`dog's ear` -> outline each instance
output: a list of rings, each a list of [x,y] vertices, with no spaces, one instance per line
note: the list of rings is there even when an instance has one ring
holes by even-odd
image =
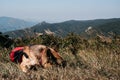
[[[51,48],[49,48],[53,56],[58,59],[60,58],[61,59],[62,58],[57,51]]]
[[[59,48],[57,46],[53,46],[52,48],[54,51],[59,52]]]

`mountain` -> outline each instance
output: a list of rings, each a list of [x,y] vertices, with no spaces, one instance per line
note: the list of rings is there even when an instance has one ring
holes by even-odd
[[[20,19],[9,17],[0,17],[0,32],[4,32],[16,30],[25,28],[30,27],[38,23],[32,22],[28,22]]]
[[[30,28],[29,28],[22,30],[14,31],[5,33],[5,34],[9,34],[10,36],[14,35],[14,38],[16,35],[16,37],[20,36],[18,37],[24,37],[26,34],[26,36],[30,35],[34,35],[36,33],[43,33],[47,30],[52,32],[56,34],[57,35],[64,36],[68,34],[69,32],[73,32],[79,34],[87,34],[86,31],[86,30],[90,28],[90,29],[94,29],[91,31],[95,32],[99,32],[103,33],[108,34],[108,32],[113,32],[119,34],[120,34],[120,18],[114,18],[110,19],[104,19],[88,20],[80,20],[82,21],[71,20],[59,23],[49,23],[43,22],[36,25]]]
[[[85,32],[86,29],[91,26],[92,27],[96,29],[97,29],[97,30],[102,32],[102,31],[106,33],[111,31],[116,32],[116,30],[119,30],[120,30],[120,18],[115,18],[111,19],[103,19],[89,20],[80,21],[72,20],[59,23],[52,23],[54,24],[46,23],[44,22],[36,25],[32,27],[31,28],[32,31],[39,32],[44,32],[44,30],[48,29],[57,34],[64,35],[70,32],[74,32],[80,34],[84,32]],[[115,30],[114,31],[113,28],[114,27]]]
[[[112,32],[116,34],[120,34],[120,20],[116,20],[116,21],[106,23],[106,24],[101,25],[96,28],[99,29],[104,33],[111,32]]]

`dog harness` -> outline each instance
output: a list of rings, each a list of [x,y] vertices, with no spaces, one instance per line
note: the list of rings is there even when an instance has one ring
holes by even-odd
[[[23,52],[23,48],[25,47],[17,47],[13,49],[10,54],[10,59],[12,62],[19,63],[17,62],[21,63],[22,62],[22,58],[23,54],[26,54]]]

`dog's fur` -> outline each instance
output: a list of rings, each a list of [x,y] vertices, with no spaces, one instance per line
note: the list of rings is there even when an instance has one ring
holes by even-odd
[[[56,65],[62,65],[63,67],[67,64],[66,63],[63,59],[59,54],[58,52],[53,49],[43,45],[33,45],[31,46],[25,46],[23,50],[23,52],[27,54],[28,56],[28,58],[26,58],[23,54],[22,58],[22,62],[20,64],[20,68],[21,68],[23,72],[28,72],[31,67],[34,66],[39,65],[37,66],[42,66],[44,68],[53,67],[51,66],[55,64]]]

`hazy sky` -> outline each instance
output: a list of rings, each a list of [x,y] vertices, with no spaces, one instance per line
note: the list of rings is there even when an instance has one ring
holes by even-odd
[[[5,16],[17,18],[28,20],[34,20],[52,22],[59,22],[73,19],[76,20],[86,20],[90,19],[107,18],[120,18],[120,0],[0,0],[0,16]]]

